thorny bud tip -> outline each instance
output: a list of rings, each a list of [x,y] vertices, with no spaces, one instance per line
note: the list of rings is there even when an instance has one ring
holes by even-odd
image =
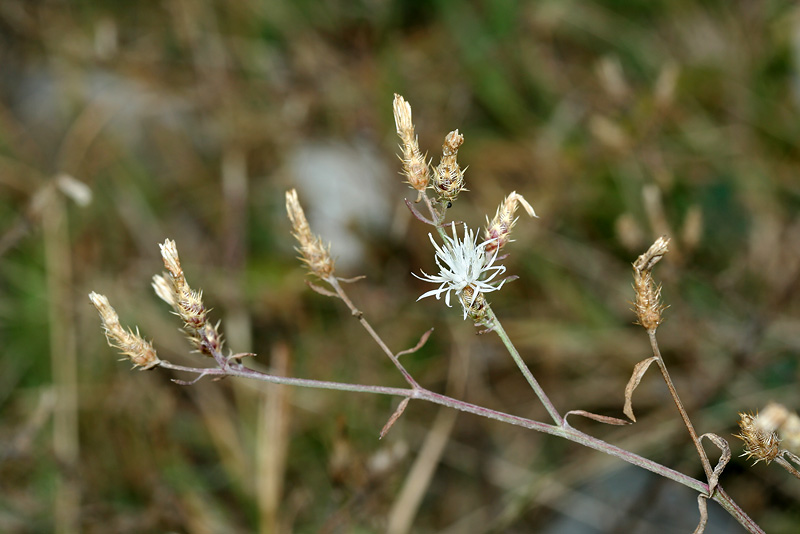
[[[510,233],[519,218],[514,217],[518,205],[522,205],[526,212],[532,217],[538,217],[535,212],[532,206],[526,201],[522,195],[512,191],[504,200],[498,208],[496,214],[490,222],[487,215],[487,225],[485,231],[485,240],[490,242],[486,249],[487,254],[495,253],[493,251],[502,249],[510,240]]]
[[[117,313],[110,304],[106,296],[91,291],[88,297],[99,313],[104,331],[109,345],[116,348],[132,362],[135,367],[140,367],[144,370],[150,369],[158,365],[159,361],[156,351],[150,343],[140,336],[138,330],[134,333],[130,329],[126,330],[122,328]]]
[[[663,236],[658,238],[650,248],[633,263],[634,275],[634,286],[636,298],[634,305],[639,324],[649,332],[654,332],[663,321],[662,312],[666,307],[660,301],[661,285],[656,285],[652,278],[651,273],[653,268],[668,250],[669,239]]]
[[[286,192],[286,206],[288,215],[293,227],[293,235],[298,241],[300,246],[298,250],[301,254],[301,258],[307,265],[310,271],[321,279],[326,279],[333,275],[334,269],[334,262],[330,255],[329,246],[325,246],[320,238],[312,234],[311,230],[299,201],[297,193],[295,189]]]
[[[433,188],[439,196],[440,200],[450,202],[454,201],[460,192],[465,189],[464,176],[465,170],[460,169],[457,159],[457,154],[459,147],[464,143],[464,137],[456,129],[446,136],[443,146],[443,154],[439,165],[434,168],[433,179]]]
[[[401,159],[403,168],[402,172],[410,186],[419,192],[419,199],[428,186],[430,178],[429,167],[419,148],[412,118],[411,106],[402,96],[394,94],[393,109],[397,133],[401,140],[401,148],[403,153]]]
[[[780,439],[773,429],[767,428],[759,415],[755,415],[744,413],[740,413],[740,418],[739,425],[742,433],[735,436],[745,441],[745,449],[742,456],[747,456],[748,459],[755,459],[755,463],[762,461],[768,464],[781,454],[780,443]]]

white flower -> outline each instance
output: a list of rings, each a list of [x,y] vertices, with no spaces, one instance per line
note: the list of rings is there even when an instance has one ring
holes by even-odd
[[[486,293],[500,289],[505,282],[491,282],[494,278],[506,270],[504,266],[493,266],[497,256],[497,249],[491,254],[486,254],[486,247],[496,239],[490,240],[477,244],[475,234],[464,225],[464,237],[461,241],[457,236],[455,223],[451,223],[454,237],[444,236],[444,245],[440,247],[429,233],[429,237],[436,251],[435,260],[440,270],[439,275],[432,275],[422,272],[423,278],[412,273],[416,277],[427,282],[440,283],[439,287],[422,294],[417,300],[435,295],[438,300],[444,293],[446,306],[450,306],[450,292],[454,290],[458,296],[470,285],[473,289],[472,298],[469,303],[461,303],[464,307],[464,318],[466,318],[468,309],[475,301],[479,293]]]

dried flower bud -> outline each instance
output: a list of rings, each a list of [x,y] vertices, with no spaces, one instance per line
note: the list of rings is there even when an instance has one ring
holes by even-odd
[[[486,318],[486,308],[487,302],[482,292],[472,286],[468,286],[458,295],[464,311],[464,318],[468,317],[476,323],[483,323]]]
[[[504,200],[498,208],[496,214],[490,222],[487,216],[487,224],[485,232],[485,240],[490,242],[486,249],[486,254],[493,254],[495,250],[501,250],[510,240],[510,232],[517,220],[514,216],[519,204],[521,205],[531,217],[537,217],[534,210],[530,204],[526,201],[522,195],[512,192]]]
[[[321,279],[326,279],[333,275],[334,269],[334,262],[330,255],[329,246],[325,246],[320,238],[312,234],[311,230],[299,201],[296,190],[286,191],[286,208],[294,230],[293,234],[300,244],[298,251],[301,255],[301,259],[308,265],[310,271]]]
[[[651,274],[652,269],[668,250],[669,239],[663,236],[658,238],[652,246],[633,263],[634,274],[634,287],[636,295],[635,308],[639,324],[643,326],[648,332],[654,332],[663,320],[662,312],[666,307],[660,302],[661,286],[654,283]]]
[[[420,197],[428,185],[430,177],[428,165],[419,148],[412,117],[411,105],[400,95],[394,94],[393,110],[396,126],[396,131],[402,142],[401,147],[403,154],[401,158],[403,168],[403,172],[412,188],[420,192]]]
[[[443,155],[439,165],[434,168],[433,183],[433,187],[440,199],[449,202],[454,201],[459,193],[464,189],[464,170],[460,169],[457,159],[457,154],[459,147],[464,143],[464,137],[456,130],[449,133],[446,137],[443,146]]]
[[[172,306],[184,323],[184,331],[191,342],[200,352],[210,356],[213,352],[222,349],[222,338],[218,331],[218,325],[209,325],[208,320],[208,311],[204,306],[202,299],[202,291],[195,291],[191,289],[186,280],[181,265],[176,245],[174,241],[167,239],[163,244],[159,245],[167,274],[154,276],[152,285],[157,295],[163,300]]]
[[[144,370],[151,369],[160,363],[155,350],[152,345],[140,336],[138,329],[135,333],[130,330],[123,329],[119,321],[119,317],[109,302],[106,296],[91,292],[88,297],[99,313],[106,337],[109,345],[116,348],[132,362],[135,367],[140,367]]]
[[[779,456],[782,452],[780,448],[780,440],[777,434],[773,431],[766,428],[763,420],[760,420],[760,416],[744,413],[740,413],[740,420],[739,425],[742,433],[735,436],[745,441],[745,450],[742,456],[747,456],[748,460],[755,458],[755,463],[762,461],[768,464]]]

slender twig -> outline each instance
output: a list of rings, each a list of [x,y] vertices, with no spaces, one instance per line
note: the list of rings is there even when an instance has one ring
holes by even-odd
[[[800,478],[800,473],[791,463],[781,456],[777,456],[774,461],[780,465],[790,473],[797,478]]]
[[[649,329],[648,335],[653,353],[656,358],[663,377],[681,417],[699,454],[707,480],[711,481],[713,472],[710,462],[690,419],[681,401],[664,362],[658,345],[655,333],[655,329]]]
[[[415,390],[421,387],[404,367],[394,353],[388,347],[382,339],[363,316],[363,314],[352,302],[344,291],[336,278],[331,275],[325,280],[336,292],[341,299],[351,311],[352,315],[358,319],[361,324],[373,339],[389,358],[401,373],[405,379]]]

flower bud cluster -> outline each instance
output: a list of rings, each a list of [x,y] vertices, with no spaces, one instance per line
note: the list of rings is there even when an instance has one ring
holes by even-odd
[[[222,337],[218,330],[218,325],[213,325],[208,322],[208,311],[205,307],[202,300],[202,291],[193,291],[186,281],[180,262],[175,242],[168,239],[163,244],[159,245],[164,263],[168,272],[163,275],[157,275],[153,277],[152,285],[157,295],[171,306],[184,323],[184,331],[196,349],[205,354],[210,355],[221,352],[223,342]]]

